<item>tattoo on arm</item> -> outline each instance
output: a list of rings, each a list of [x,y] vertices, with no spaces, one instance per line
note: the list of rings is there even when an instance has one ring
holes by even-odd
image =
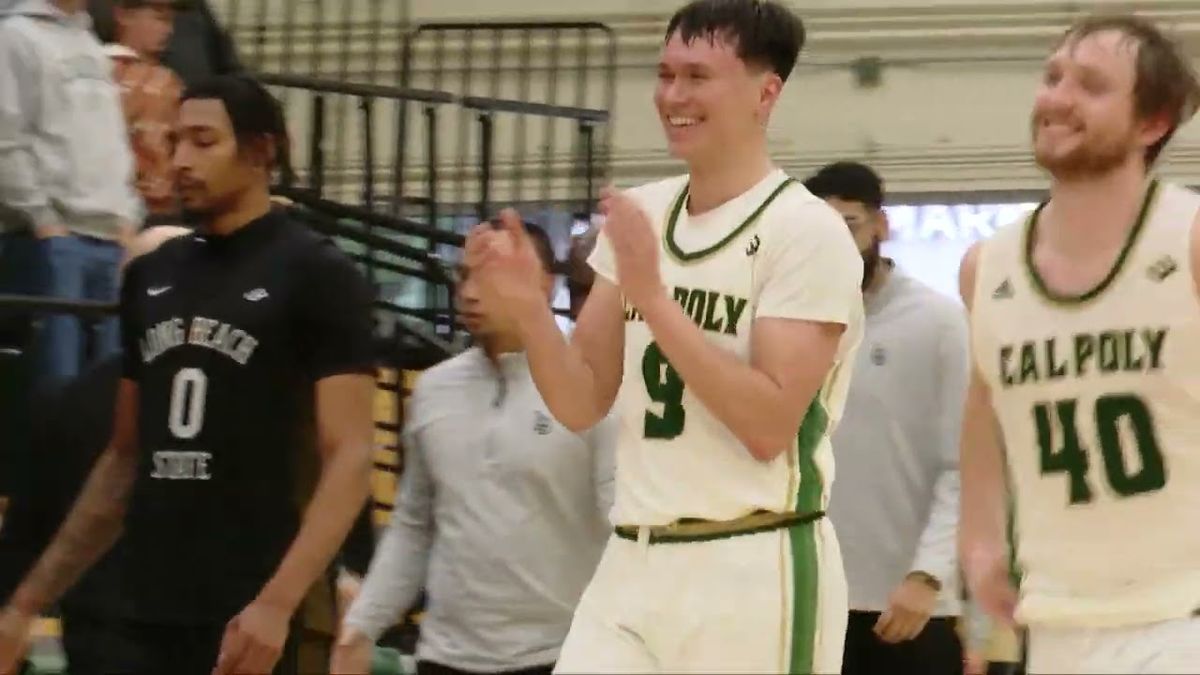
[[[122,530],[125,510],[136,472],[136,453],[117,451],[110,447],[98,460],[68,516],[50,545],[14,596],[14,603],[31,613],[38,613],[65,593],[118,539]]]

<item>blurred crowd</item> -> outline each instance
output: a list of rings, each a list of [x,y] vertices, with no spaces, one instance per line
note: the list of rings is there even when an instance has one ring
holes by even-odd
[[[116,302],[120,269],[133,235],[147,227],[186,224],[177,201],[171,165],[171,134],[184,86],[205,77],[241,69],[231,40],[220,27],[207,0],[0,0],[0,293],[79,301]],[[83,365],[114,353],[118,347],[115,318],[86,324],[72,315],[50,315],[42,323],[34,354],[38,386],[69,380],[81,372]]]

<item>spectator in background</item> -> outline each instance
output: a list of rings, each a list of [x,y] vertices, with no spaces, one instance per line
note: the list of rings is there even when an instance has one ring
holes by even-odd
[[[83,0],[0,0],[0,206],[0,292],[54,296],[69,300],[116,301],[122,244],[141,222],[143,207],[133,187],[133,167],[118,90],[111,77],[111,66],[100,43],[92,36]],[[69,378],[78,373],[84,360],[85,339],[82,322],[73,316],[48,316],[42,324],[36,371],[41,381]],[[92,345],[94,357],[115,353],[119,340],[116,318],[98,323]]]
[[[147,208],[149,224],[169,224],[182,222],[174,181],[170,135],[178,116],[182,84],[175,74],[158,60],[171,34],[175,10],[186,4],[177,0],[118,0],[114,12],[116,42],[105,47],[113,62],[113,75],[120,89],[130,141],[136,163],[136,186]]]
[[[966,316],[960,304],[919,283],[880,254],[888,232],[882,181],[870,168],[847,161],[826,166],[804,184],[843,215],[864,260],[863,290],[866,324],[842,419],[833,440],[837,471],[828,512],[841,542],[849,590],[849,612],[842,675],[957,675],[963,672],[963,650],[954,624],[961,613],[956,548],[959,491],[958,446],[961,413],[967,385],[968,365]]]
[[[162,64],[172,69],[187,86],[215,75],[235,73],[243,70],[232,41],[217,19],[207,0],[190,0],[175,13],[173,30],[162,55]],[[114,8],[114,1],[119,4],[120,0],[88,0],[88,8],[93,18],[97,33],[103,42],[115,41],[116,23]]]
[[[600,230],[599,226],[582,219],[576,221],[576,225],[581,231],[577,233],[572,229],[567,259],[567,269],[566,282],[569,294],[570,306],[570,317],[572,321],[577,321],[585,301],[594,282],[594,272],[587,261],[595,247]]]
[[[595,569],[612,528],[607,518],[613,499],[615,419],[608,418],[584,434],[573,434],[553,419],[535,387],[515,324],[481,299],[475,277],[464,268],[457,299],[460,316],[480,345],[426,371],[413,392],[403,439],[406,456],[393,519],[383,537],[362,588],[344,623],[330,671],[344,675],[368,673],[374,642],[413,604],[423,586],[429,593],[417,648],[417,674],[495,673],[550,674],[567,633],[576,604]],[[543,265],[541,281],[548,301],[554,284],[552,243],[539,227],[526,225]]]

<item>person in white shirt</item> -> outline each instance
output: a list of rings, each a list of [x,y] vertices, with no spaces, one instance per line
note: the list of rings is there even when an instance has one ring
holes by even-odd
[[[597,564],[611,528],[607,515],[612,503],[615,426],[607,419],[585,432],[573,433],[555,421],[534,385],[518,331],[482,297],[476,275],[464,266],[456,297],[462,320],[478,345],[424,372],[411,396],[402,441],[406,455],[393,518],[380,543],[361,591],[347,613],[331,664],[332,673],[369,673],[373,644],[416,599],[423,586],[428,593],[417,649],[417,670],[420,675],[467,673],[549,674],[558,657],[576,605]],[[553,251],[544,230],[526,224],[542,264],[539,282],[548,301],[553,287]]]
[[[961,304],[914,279],[881,255],[881,245],[887,236],[883,181],[871,168],[851,161],[825,166],[805,182],[806,187],[842,214],[864,261],[863,287],[866,319],[863,344],[856,361],[842,421],[833,440],[837,469],[829,511],[843,548],[849,591],[849,614],[842,675],[904,674],[951,675],[963,672],[963,650],[954,625],[961,612],[955,544],[959,501],[958,436],[968,376],[968,350],[965,312]]]

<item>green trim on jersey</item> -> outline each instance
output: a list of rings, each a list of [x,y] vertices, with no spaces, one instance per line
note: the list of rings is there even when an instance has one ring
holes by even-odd
[[[670,211],[667,224],[664,233],[664,244],[668,252],[681,262],[687,263],[696,261],[712,255],[726,246],[755,222],[772,202],[790,185],[797,182],[794,178],[787,177],[764,201],[756,210],[752,213],[736,228],[718,242],[707,248],[694,252],[684,252],[674,240],[674,233],[679,216],[687,202],[690,183],[686,184],[676,199]]]
[[[817,629],[819,566],[817,543],[817,523],[792,527],[788,530],[792,560],[793,583],[791,647],[789,661],[791,673],[812,673]],[[815,460],[815,455],[829,429],[829,416],[822,401],[824,393],[822,389],[815,396],[807,411],[796,436],[796,462],[800,483],[796,496],[795,510],[802,513],[818,511],[823,508],[824,489],[823,478]]]
[[[824,493],[823,477],[815,461],[815,454],[821,442],[825,438],[829,425],[829,417],[821,400],[823,392],[819,391],[808,408],[797,435],[797,458],[796,465],[800,482],[796,497],[795,512],[806,513],[822,510]]]
[[[788,658],[788,673],[812,673],[817,634],[818,593],[819,573],[817,542],[817,525],[814,523],[790,528],[788,532],[792,562],[792,582],[793,586],[791,640]]]
[[[1049,289],[1035,267],[1033,257],[1036,229],[1040,214],[1048,202],[1044,202],[1037,207],[1031,215],[1026,226],[1024,236],[1024,266],[1034,289],[1042,297],[1052,303],[1066,306],[1083,304],[1098,297],[1115,281],[1145,225],[1146,221],[1158,194],[1160,185],[1155,179],[1148,187],[1136,220],[1130,231],[1119,255],[1106,277],[1090,290],[1078,295],[1060,294]]]

